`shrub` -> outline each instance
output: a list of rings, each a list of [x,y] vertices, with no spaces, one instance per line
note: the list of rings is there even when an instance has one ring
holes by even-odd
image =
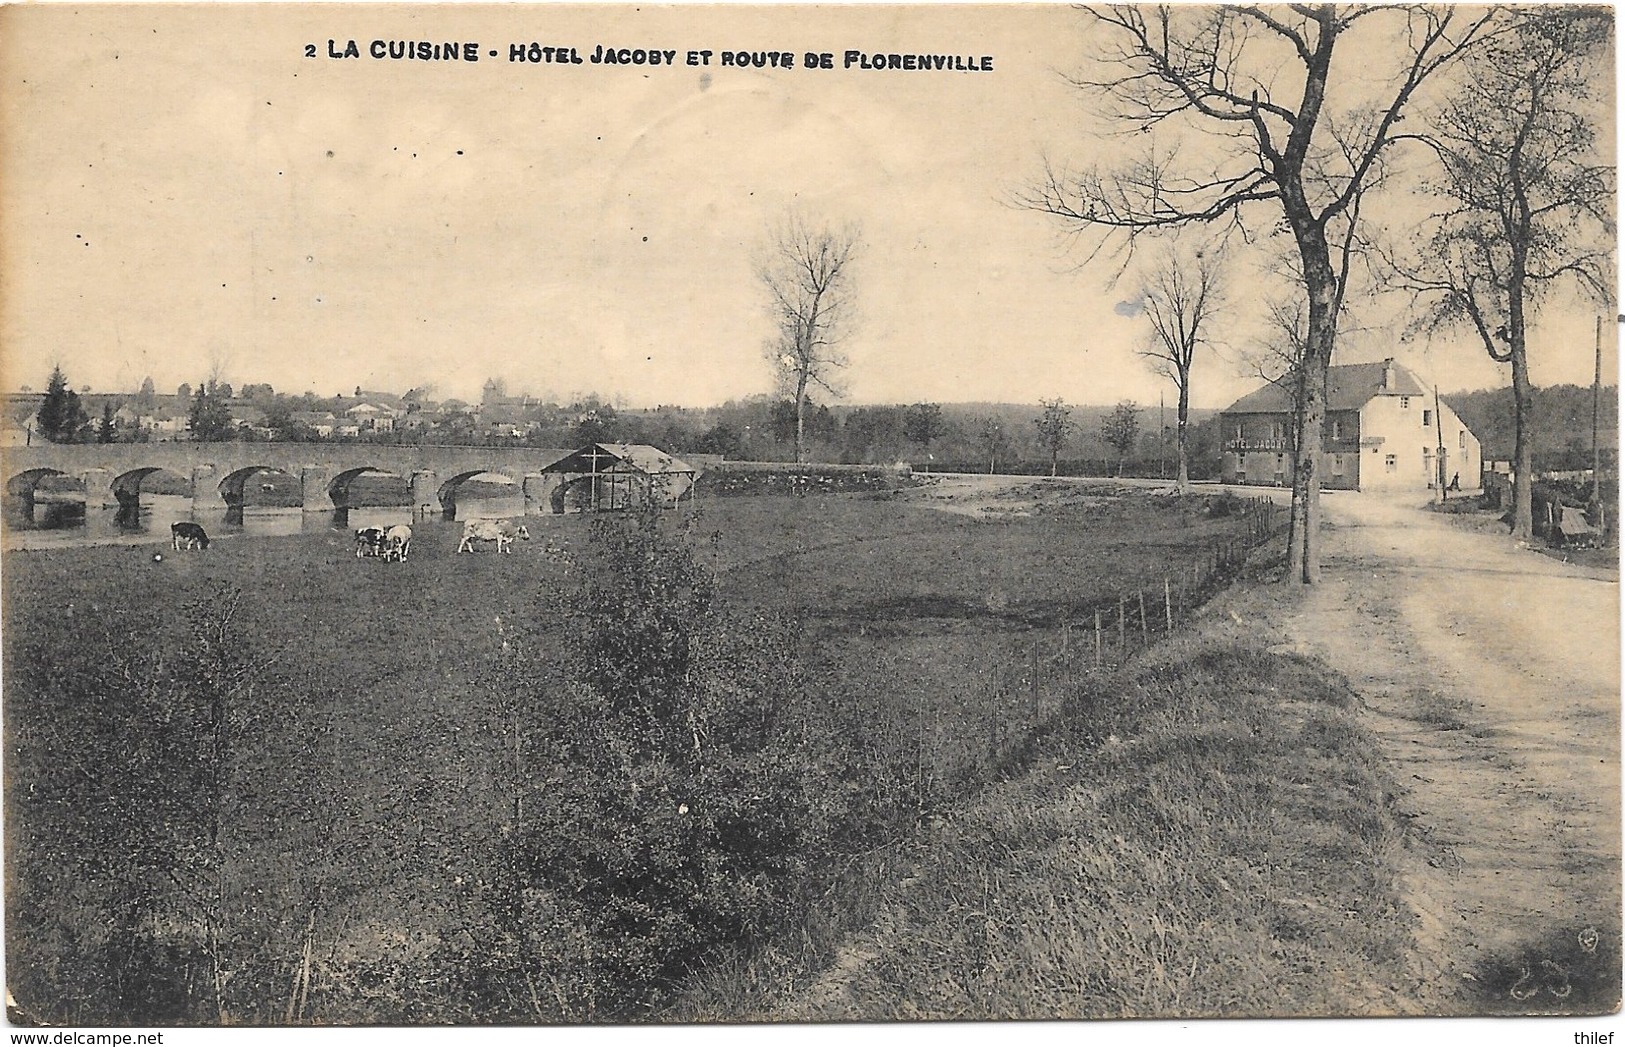
[[[572,639],[570,654],[557,665],[532,664],[524,651],[496,686],[510,687],[524,727],[524,765],[546,775],[517,782],[519,816],[499,847],[485,901],[509,967],[498,980],[522,984],[481,1009],[488,1020],[517,1016],[502,1001],[518,1000],[530,1019],[599,1020],[629,1017],[657,1004],[667,986],[700,957],[723,944],[769,936],[790,925],[802,909],[803,885],[823,846],[829,818],[827,770],[806,744],[814,720],[799,666],[795,629],[779,619],[727,615],[716,606],[713,581],[684,541],[663,532],[659,513],[595,519],[581,578],[563,603]]]

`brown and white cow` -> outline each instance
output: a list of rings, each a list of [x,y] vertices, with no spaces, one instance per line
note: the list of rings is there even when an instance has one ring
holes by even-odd
[[[462,538],[457,552],[475,552],[473,542],[478,541],[489,541],[494,543],[498,552],[511,553],[511,544],[515,538],[529,540],[530,536],[527,529],[523,524],[517,525],[505,520],[470,520],[465,522]]]
[[[172,526],[172,545],[175,550],[192,549],[206,550],[209,546],[210,540],[204,528],[195,523],[187,522],[174,522]]]
[[[361,528],[355,531],[356,553],[357,558],[381,556],[385,550],[385,538],[386,532],[384,528],[374,526]]]

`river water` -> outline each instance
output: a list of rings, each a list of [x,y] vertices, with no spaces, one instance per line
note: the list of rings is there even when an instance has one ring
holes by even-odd
[[[194,512],[190,497],[170,495],[143,495],[139,513],[129,513],[117,508],[88,508],[80,501],[37,501],[29,514],[8,498],[0,517],[0,547],[7,551],[171,542],[172,523],[186,521],[201,524],[212,538],[347,533],[361,527],[409,524],[415,528],[445,526],[462,520],[508,518],[524,514],[523,496],[517,495],[458,499],[454,519],[441,513],[415,515],[411,505],[356,508],[326,512],[306,512],[301,509],[248,507],[238,512]]]

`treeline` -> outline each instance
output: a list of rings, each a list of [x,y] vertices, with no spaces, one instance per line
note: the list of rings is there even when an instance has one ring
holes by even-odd
[[[206,441],[353,442],[561,448],[603,442],[650,444],[673,453],[716,454],[731,460],[795,461],[795,402],[761,395],[706,408],[667,406],[621,410],[595,394],[566,403],[526,401],[523,406],[458,405],[457,409],[410,412],[387,430],[324,434],[303,419],[321,413],[342,415],[347,398],[281,393],[262,383],[234,389],[223,382],[181,387],[173,398],[157,396],[149,386],[132,395],[97,394],[89,411],[57,372],[37,414],[41,433],[55,442],[141,442],[158,436],[117,420],[114,413],[125,405],[144,411],[165,400],[186,414],[185,439]],[[1047,408],[1024,403],[908,404],[848,406],[808,403],[805,426],[806,459],[815,462],[888,465],[904,461],[921,470],[1047,474],[1053,466],[1061,474],[1173,476],[1177,457],[1173,413],[1126,403],[1111,407],[1062,405],[1066,423],[1055,447],[1039,424]],[[1219,475],[1220,443],[1216,412],[1192,411],[1190,475],[1198,480]],[[1125,445],[1113,423],[1126,409],[1136,420]]]
[[[1534,389],[1530,426],[1534,470],[1540,471],[1590,469],[1591,463],[1593,391],[1590,387],[1565,384]],[[1516,430],[1512,389],[1502,388],[1448,394],[1442,397],[1480,440],[1485,460],[1510,460],[1513,456]],[[1601,389],[1600,438],[1605,465],[1617,462],[1618,432],[1618,387],[1606,386]]]
[[[1043,412],[1039,405],[995,403],[856,405],[852,406],[808,405],[806,430],[808,460],[846,464],[887,464],[906,461],[919,470],[1015,473],[1049,472],[1051,452],[1037,423]],[[723,455],[732,460],[794,461],[795,412],[793,400],[756,397],[702,410],[669,408],[619,412],[602,420],[613,441],[652,443],[672,450]],[[1057,460],[1058,472],[1095,474],[1116,471],[1120,457],[1101,431],[1115,408],[1074,405]],[[1176,451],[1171,411],[1162,429],[1155,408],[1140,408],[1140,427],[1124,470],[1131,475],[1172,475]],[[1217,476],[1221,452],[1216,412],[1194,412],[1199,419],[1192,427],[1194,477]]]

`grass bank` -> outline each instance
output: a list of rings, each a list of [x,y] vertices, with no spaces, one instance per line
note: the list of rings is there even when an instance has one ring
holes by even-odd
[[[1083,683],[1021,771],[932,820],[911,841],[864,858],[838,888],[804,942],[711,971],[678,1010],[686,1017],[753,1012],[771,1020],[1003,1019],[1385,1014],[1407,1011],[1410,916],[1399,900],[1392,862],[1404,839],[1391,810],[1394,789],[1356,715],[1351,687],[1322,663],[1268,651],[1269,640],[1237,622],[1226,596],[1188,632],[1146,652],[1112,676]]]

